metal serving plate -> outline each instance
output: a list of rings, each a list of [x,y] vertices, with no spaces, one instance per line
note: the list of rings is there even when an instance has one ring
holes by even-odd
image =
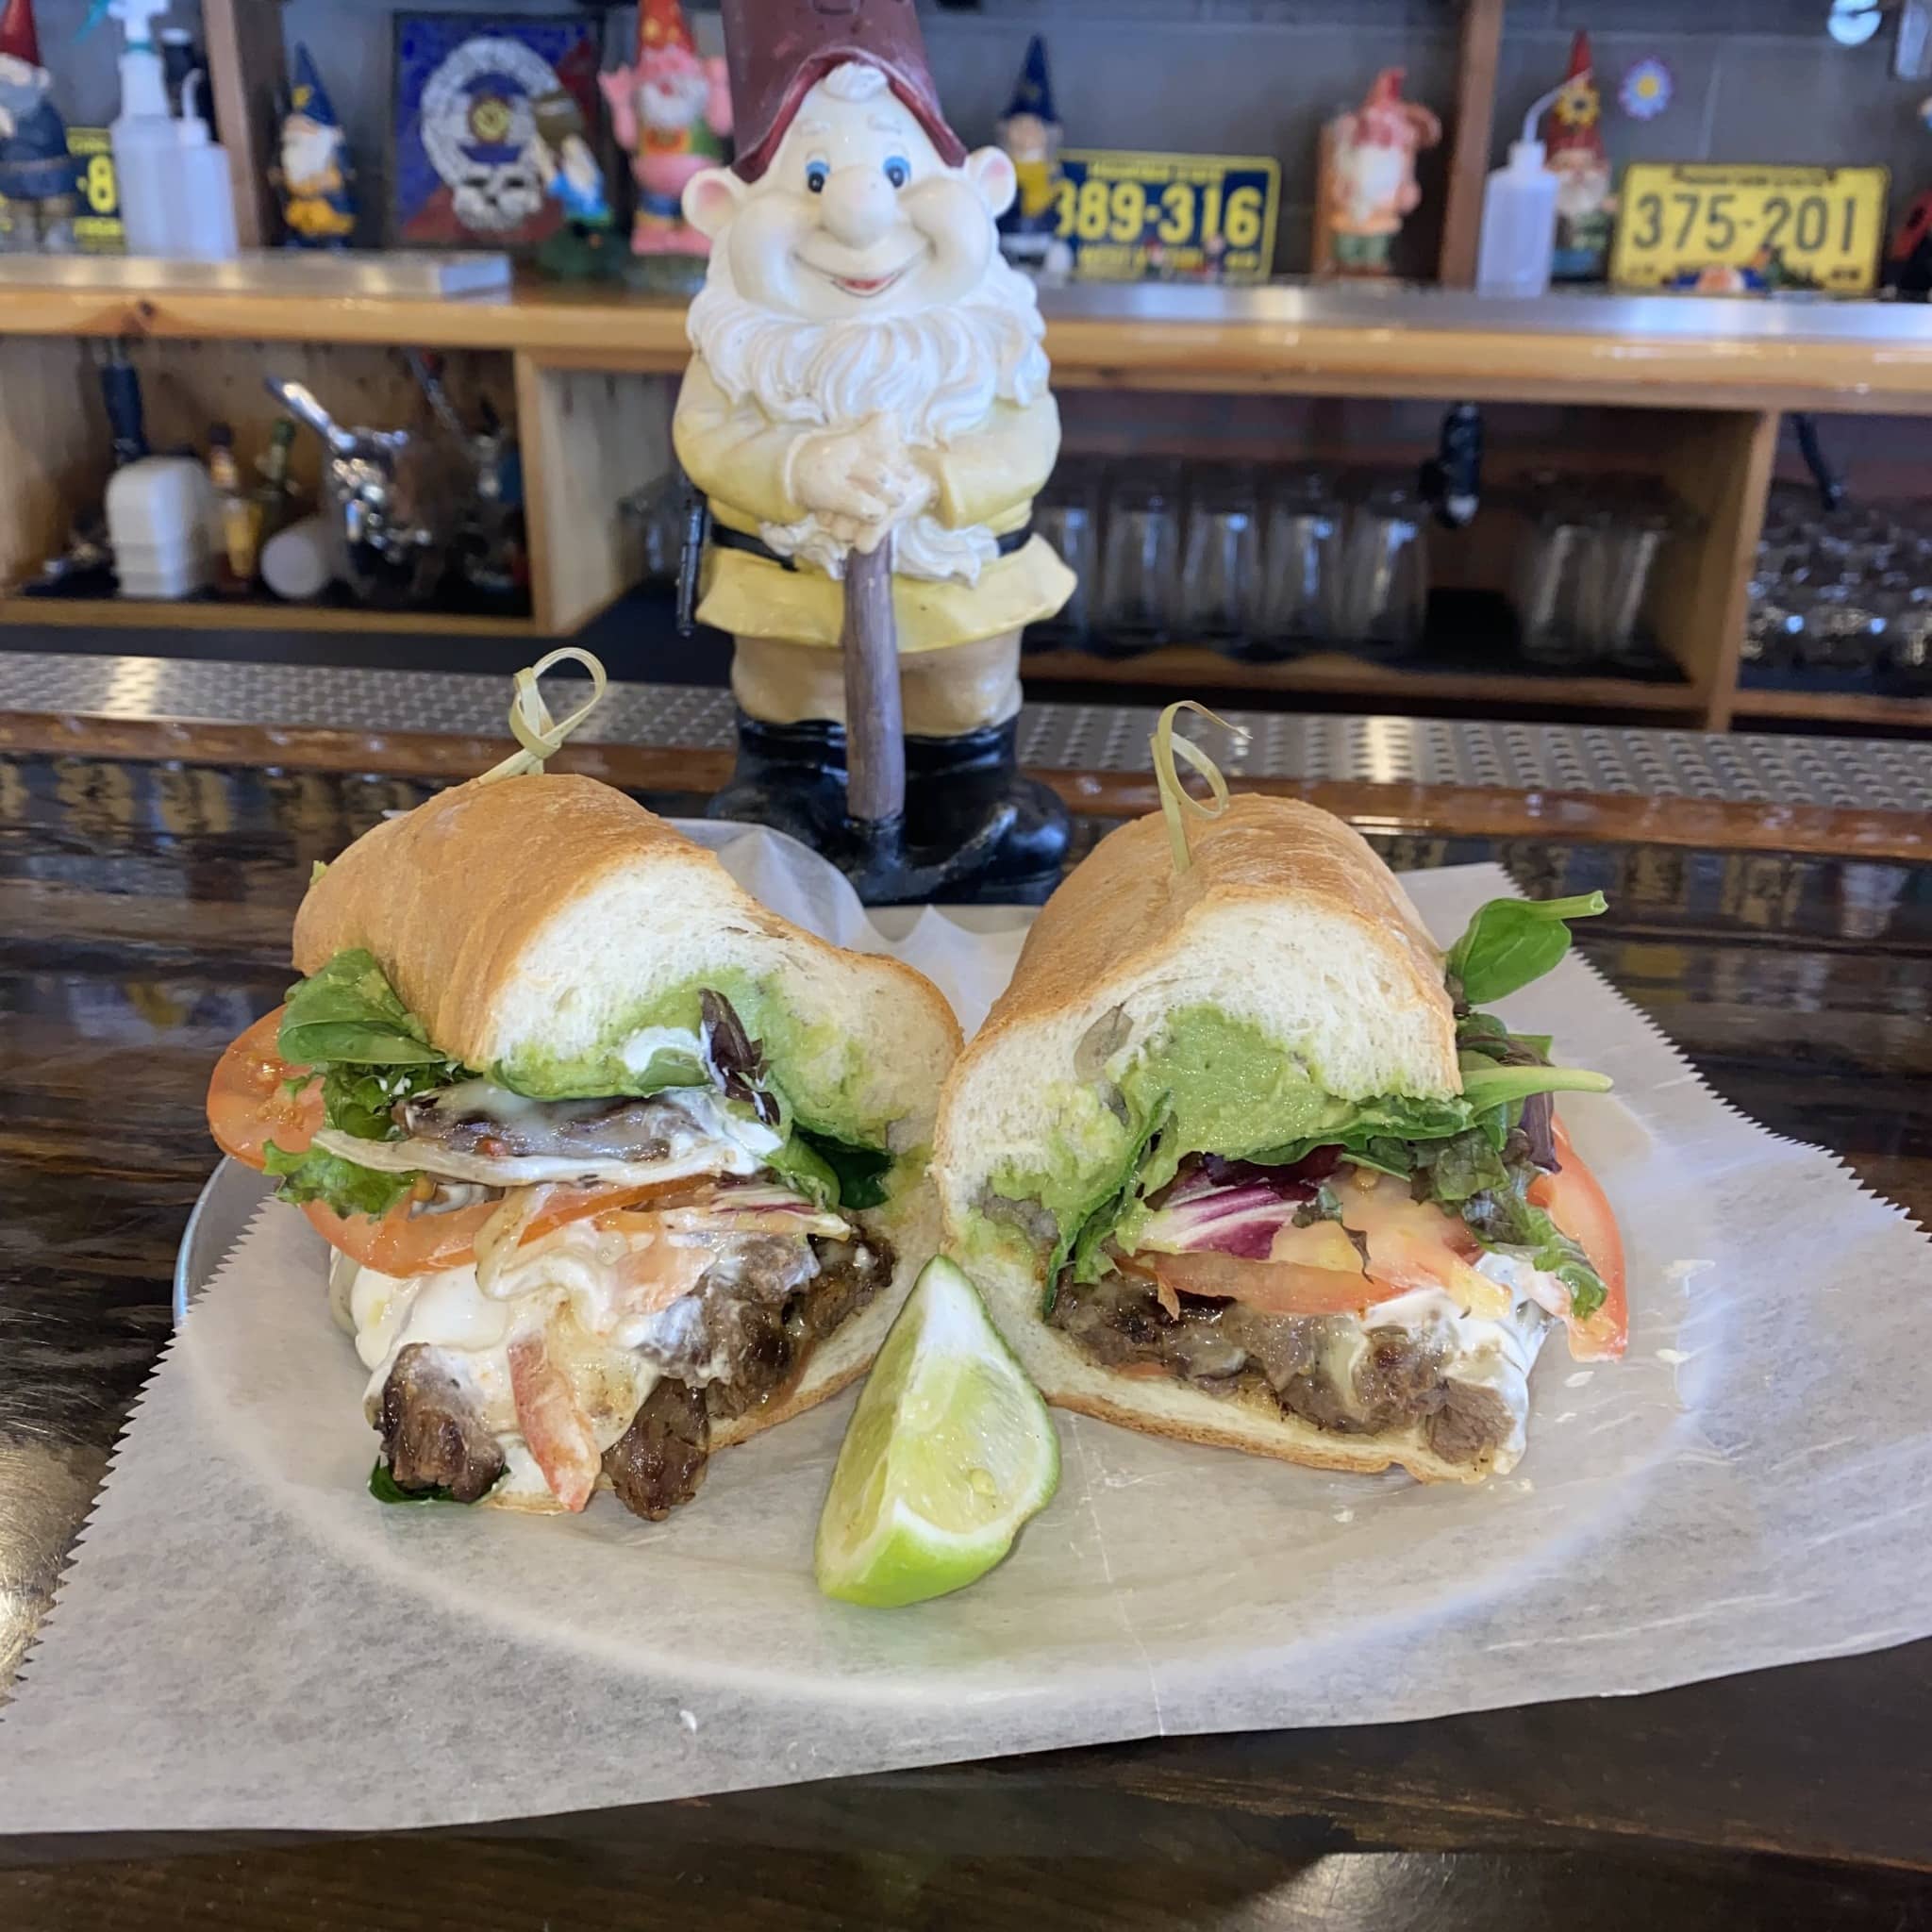
[[[224,1156],[204,1187],[190,1216],[177,1255],[173,1290],[173,1319],[177,1325],[249,1224],[258,1206],[273,1191],[271,1179]]]

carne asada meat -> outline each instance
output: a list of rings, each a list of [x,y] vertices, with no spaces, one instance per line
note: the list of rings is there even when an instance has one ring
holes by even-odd
[[[1234,1302],[1180,1294],[1178,1319],[1164,1312],[1150,1283],[1115,1272],[1092,1287],[1062,1288],[1049,1320],[1101,1366],[1119,1369],[1152,1363],[1178,1378],[1219,1392],[1268,1391],[1286,1412],[1336,1434],[1378,1434],[1420,1424],[1430,1448],[1447,1461],[1476,1463],[1508,1441],[1513,1425],[1508,1409],[1493,1391],[1455,1378],[1443,1350],[1400,1326],[1361,1329],[1346,1317],[1271,1315]],[[1338,1360],[1347,1384],[1336,1380]]]
[[[731,1366],[708,1384],[706,1392],[710,1414],[717,1419],[740,1416],[762,1405],[802,1372],[810,1351],[868,1303],[893,1274],[893,1255],[888,1243],[874,1240],[841,1241],[813,1238],[816,1273],[785,1285],[778,1295],[745,1292],[761,1278],[768,1285],[773,1277],[753,1268],[735,1284],[714,1286],[710,1276],[700,1289],[709,1330],[724,1345]]]
[[[643,1162],[665,1158],[675,1139],[691,1135],[697,1126],[684,1107],[669,1095],[536,1102],[484,1080],[471,1080],[399,1103],[396,1121],[409,1139],[434,1142],[448,1152],[501,1159],[540,1158],[620,1159]]]
[[[693,1499],[702,1482],[708,1454],[709,1423],[703,1392],[684,1382],[667,1377],[660,1379],[638,1411],[623,1437],[603,1454],[603,1469],[620,1500],[635,1514],[649,1521],[662,1521],[675,1507]]]
[[[401,1349],[381,1395],[378,1420],[384,1454],[394,1482],[405,1491],[447,1490],[458,1502],[472,1503],[485,1495],[504,1473],[505,1457],[494,1438],[485,1426],[474,1397],[433,1350],[419,1342]]]

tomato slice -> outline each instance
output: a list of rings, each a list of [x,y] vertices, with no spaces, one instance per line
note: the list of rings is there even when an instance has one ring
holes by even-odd
[[[407,1200],[383,1217],[340,1216],[323,1202],[309,1202],[301,1209],[326,1241],[360,1265],[402,1279],[467,1265],[474,1260],[476,1236],[502,1204],[492,1200],[441,1213],[411,1213]],[[598,1216],[691,1190],[692,1181],[647,1184],[623,1183],[585,1187],[554,1184],[545,1188],[542,1199],[523,1230],[520,1246],[574,1221]]]
[[[1626,1346],[1628,1319],[1625,1265],[1620,1230],[1613,1210],[1593,1174],[1577,1156],[1559,1119],[1555,1122],[1555,1146],[1561,1172],[1538,1178],[1528,1192],[1532,1203],[1545,1208],[1560,1229],[1582,1246],[1607,1290],[1604,1305],[1585,1323],[1570,1323],[1570,1350],[1575,1359],[1604,1359],[1622,1356]]]
[[[1408,1292],[1404,1286],[1368,1279],[1362,1273],[1312,1267],[1301,1263],[1246,1259],[1211,1251],[1183,1255],[1143,1254],[1136,1257],[1141,1269],[1152,1273],[1162,1285],[1181,1293],[1239,1301],[1264,1313],[1283,1315],[1324,1315],[1351,1313]]]
[[[231,1043],[218,1061],[208,1091],[207,1110],[211,1134],[225,1154],[258,1171],[264,1166],[266,1143],[272,1139],[281,1150],[291,1153],[304,1151],[323,1123],[323,1100],[319,1080],[291,1094],[285,1085],[298,1072],[281,1059],[275,1043],[284,1009],[278,1008],[254,1024]]]

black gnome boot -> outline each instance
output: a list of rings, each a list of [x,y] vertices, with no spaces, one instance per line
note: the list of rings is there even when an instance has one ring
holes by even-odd
[[[1052,790],[1021,774],[1017,762],[1017,720],[948,738],[907,737],[907,808],[899,819],[865,824],[846,816],[846,740],[843,726],[819,721],[785,726],[765,724],[740,710],[738,760],[733,778],[708,807],[708,816],[765,824],[799,839],[846,872],[866,903],[1043,903],[1061,875],[1071,840],[1068,815]]]

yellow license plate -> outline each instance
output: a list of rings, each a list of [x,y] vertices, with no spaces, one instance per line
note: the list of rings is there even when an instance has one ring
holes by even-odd
[[[1681,289],[1725,293],[1807,290],[1851,295],[1870,292],[1876,284],[1890,173],[1883,167],[1819,168],[1789,166],[1632,163],[1624,174],[1610,272],[1611,282],[1625,289]]]
[[[1074,277],[1093,280],[1189,279],[1244,283],[1265,279],[1272,270],[1280,196],[1280,165],[1272,158],[1170,154],[1132,151],[1069,149],[1061,152],[1054,206],[1055,238],[1070,251]]]

